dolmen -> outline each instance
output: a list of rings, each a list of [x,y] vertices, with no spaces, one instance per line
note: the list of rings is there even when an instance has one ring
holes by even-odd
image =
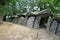
[[[53,15],[51,11],[52,10],[46,9],[44,10],[43,10],[39,12],[30,12],[32,13],[28,15],[28,19],[26,23],[27,23],[26,26],[33,28],[38,28],[43,27],[40,25],[45,25],[47,22],[49,17],[51,17]],[[47,27],[48,27],[48,26],[47,25]]]
[[[39,24],[41,19],[42,18],[32,13],[30,14],[32,15],[28,15],[28,17],[27,24],[25,24],[29,27],[34,28],[39,28],[40,27]],[[35,13],[37,13],[36,11]]]
[[[12,22],[18,24],[19,24],[32,28],[40,28],[44,25],[47,26],[47,30],[49,26],[48,24],[48,26],[44,24],[47,24],[49,17],[52,17],[53,15],[51,10],[50,9],[46,9],[44,10],[43,10],[39,12],[32,12],[24,13],[20,15],[14,15],[10,18],[13,18]]]

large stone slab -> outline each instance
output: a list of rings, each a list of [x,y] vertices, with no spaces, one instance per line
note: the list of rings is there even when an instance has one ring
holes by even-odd
[[[24,21],[24,17],[19,17],[18,20],[18,24],[22,24],[23,26]]]
[[[50,28],[51,32],[54,33],[56,32],[56,29],[58,25],[58,22],[54,20],[52,23],[51,27]]]
[[[37,16],[35,20],[34,27],[35,28],[39,28],[40,27],[39,23],[40,24],[41,17]]]
[[[27,22],[27,26],[33,28],[33,24],[34,24],[35,17],[30,17]]]
[[[47,31],[49,31],[51,25],[51,21],[52,21],[51,17],[49,17],[47,23],[46,27],[47,25]]]

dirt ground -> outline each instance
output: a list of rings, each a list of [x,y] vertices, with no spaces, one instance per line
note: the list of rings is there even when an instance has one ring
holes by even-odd
[[[5,22],[2,24],[0,24],[0,40],[60,40],[60,37],[53,34],[49,32],[48,32],[44,29],[43,28],[39,29],[28,28],[28,27],[16,24]]]

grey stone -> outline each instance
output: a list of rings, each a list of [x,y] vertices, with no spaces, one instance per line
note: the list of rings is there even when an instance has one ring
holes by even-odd
[[[57,29],[57,33],[55,34],[60,35],[60,22]]]
[[[25,17],[19,17],[18,20],[18,24],[22,24],[23,26],[24,18]]]
[[[18,23],[18,22],[17,18],[15,18],[11,21],[14,23]]]
[[[35,28],[39,28],[41,26],[39,26],[41,18],[42,17],[37,16],[35,20],[34,27]]]
[[[51,21],[52,21],[51,17],[49,17],[47,23],[46,27],[47,25],[47,30],[48,32],[51,25]]]
[[[20,16],[18,19],[18,24],[19,24],[23,23],[21,22],[22,20]]]
[[[57,29],[58,22],[54,20],[50,28],[51,32],[54,33],[56,32],[56,27]]]
[[[4,23],[3,22],[3,18],[4,17],[0,16],[0,24]]]
[[[35,17],[30,17],[27,22],[27,26],[32,28],[33,26]]]
[[[22,23],[26,26],[27,25],[28,17],[27,15],[24,19],[24,23]]]

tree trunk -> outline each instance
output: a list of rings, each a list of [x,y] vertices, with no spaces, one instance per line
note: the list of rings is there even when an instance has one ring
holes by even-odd
[[[3,22],[3,16],[0,16],[0,24],[4,23]]]

